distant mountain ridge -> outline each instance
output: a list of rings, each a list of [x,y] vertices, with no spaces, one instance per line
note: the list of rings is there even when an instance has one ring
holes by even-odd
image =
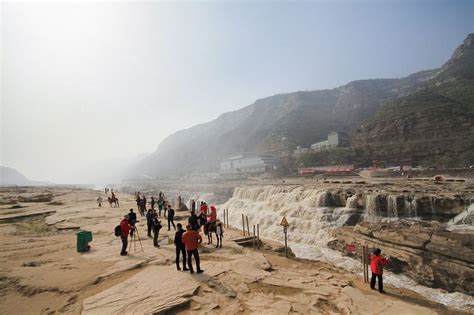
[[[277,95],[257,100],[252,104],[236,111],[225,113],[213,121],[179,131],[165,139],[158,147],[156,151],[138,163],[134,169],[134,174],[145,174],[153,176],[183,175],[188,173],[199,172],[216,171],[221,160],[229,155],[244,151],[257,152],[289,152],[298,145],[306,146],[326,138],[328,133],[334,130],[352,133],[358,148],[374,150],[367,143],[373,136],[369,130],[374,130],[372,119],[382,114],[389,104],[400,104],[401,100],[411,100],[410,94],[422,95],[428,86],[432,86],[436,77],[444,82],[453,82],[453,75],[448,75],[451,71],[465,73],[465,67],[456,62],[450,60],[440,69],[422,71],[400,79],[378,79],[354,81],[338,88],[314,91],[303,91]],[[380,145],[385,141],[380,133]]]
[[[45,182],[29,180],[29,179],[15,169],[7,167],[0,166],[0,186],[40,186],[49,184]]]

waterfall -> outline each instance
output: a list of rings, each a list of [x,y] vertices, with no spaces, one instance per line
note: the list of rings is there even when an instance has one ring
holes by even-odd
[[[277,186],[254,187],[256,186],[236,188],[233,195],[225,204],[218,205],[218,217],[222,218],[222,209],[228,209],[229,225],[240,229],[242,227],[241,214],[248,215],[250,227],[254,224],[260,224],[260,235],[264,238],[284,242],[283,229],[279,224],[283,216],[287,218],[290,225],[288,230],[289,246],[298,257],[327,261],[347,269],[360,272],[360,262],[342,257],[340,253],[327,248],[327,244],[331,239],[330,230],[343,224],[342,219],[346,216],[358,212],[354,209],[323,207],[317,205],[326,205],[329,201],[329,193],[311,187]],[[407,278],[402,278],[387,273],[386,278],[398,287],[408,287],[419,291],[433,299],[454,301],[459,305],[467,301],[462,297],[452,297],[427,288],[416,285]],[[370,221],[378,221],[380,217],[379,195],[365,195],[365,218]],[[410,216],[417,215],[417,199],[405,198],[405,206]],[[353,196],[346,200],[346,206],[356,206],[357,197]]]
[[[358,206],[358,200],[357,195],[350,196],[352,197],[347,198],[345,206],[347,208],[357,208]]]
[[[430,196],[430,200],[431,210],[433,216],[436,215],[436,198],[434,196]]]
[[[365,220],[371,222],[375,222],[379,221],[380,217],[380,215],[379,217],[380,211],[379,200],[377,195],[368,195],[366,196],[365,207]]]
[[[229,224],[235,227],[242,227],[241,216],[243,214],[249,217],[249,225],[259,224],[262,237],[284,242],[283,228],[278,224],[285,215],[290,225],[288,231],[290,246],[297,256],[314,259],[324,256],[329,252],[334,253],[331,249],[327,248],[327,243],[332,239],[329,232],[332,227],[342,226],[348,221],[352,222],[360,219],[360,213],[352,209],[326,207],[330,204],[330,192],[310,187],[269,186],[259,187],[241,187],[234,190],[234,194],[226,203],[218,206],[218,217],[222,217],[222,209],[228,208],[229,212]]]
[[[406,196],[404,196],[404,206],[405,212],[406,212],[408,217],[416,217],[418,216],[417,209],[417,198],[415,197],[414,196],[410,202],[409,198]]]
[[[322,191],[317,195],[316,204],[317,207],[324,207],[329,206],[329,199],[328,192],[324,191]]]
[[[388,217],[391,218],[398,218],[397,198],[397,196],[395,195],[389,195],[387,199],[387,203]]]

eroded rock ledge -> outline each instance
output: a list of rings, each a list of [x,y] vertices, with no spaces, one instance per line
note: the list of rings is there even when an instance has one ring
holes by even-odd
[[[347,255],[361,260],[359,255],[346,251],[346,244],[368,245],[370,248],[381,247],[383,254],[391,256],[391,262],[387,269],[397,273],[402,273],[414,279],[423,285],[442,288],[450,292],[457,291],[470,295],[474,294],[474,234],[463,234],[441,230],[439,226],[406,221],[398,221],[389,223],[377,224],[365,222],[358,224],[354,227],[341,227],[332,231],[332,236],[336,239],[328,243],[329,247],[343,252]]]

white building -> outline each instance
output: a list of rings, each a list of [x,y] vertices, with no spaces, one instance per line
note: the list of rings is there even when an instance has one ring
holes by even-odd
[[[347,134],[340,132],[332,132],[328,134],[328,140],[323,141],[315,143],[311,145],[311,150],[317,152],[328,150],[337,147],[345,147],[349,145],[349,138]]]
[[[226,175],[253,174],[264,173],[272,169],[275,169],[280,162],[270,154],[262,154],[242,153],[230,157],[220,163],[220,173]]]
[[[294,155],[298,155],[300,154],[307,153],[309,152],[309,148],[304,148],[300,146],[297,146],[297,149],[293,151]]]

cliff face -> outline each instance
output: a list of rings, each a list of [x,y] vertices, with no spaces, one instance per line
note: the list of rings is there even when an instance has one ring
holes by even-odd
[[[345,249],[347,244],[367,245],[371,248],[381,248],[383,254],[391,256],[391,261],[387,267],[391,271],[409,276],[424,285],[442,288],[451,292],[456,291],[470,295],[474,294],[474,249],[472,241],[472,234],[459,234],[441,230],[435,226],[423,225],[406,222],[399,222],[395,224],[379,224],[361,223],[353,227],[336,228],[331,234],[335,239],[327,245],[332,248],[344,252],[348,255],[355,257],[353,253],[346,253]]]
[[[461,46],[457,48],[452,57],[428,83],[424,88],[410,95],[388,103],[381,107],[377,113],[352,133],[352,145],[356,148],[361,150],[373,159],[377,159],[399,164],[421,164],[429,166],[468,166],[474,162],[474,34],[470,34]]]
[[[152,154],[133,167],[133,175],[144,174],[154,176],[182,175],[197,172],[217,171],[220,160],[228,156],[242,151],[283,153],[289,152],[298,145],[308,146],[312,143],[326,139],[328,133],[335,130],[351,133],[351,143],[358,155],[353,162],[368,162],[377,159],[397,164],[421,164],[427,166],[466,166],[474,163],[474,34],[470,34],[461,46],[457,48],[450,60],[439,69],[420,72],[401,79],[379,79],[354,81],[344,86],[329,90],[299,92],[277,95],[258,100],[253,104],[236,111],[224,114],[213,121],[180,131],[164,140]]]
[[[313,143],[327,138],[327,134],[334,130],[349,132],[360,125],[363,121],[375,113],[383,103],[411,93],[422,87],[439,70],[432,70],[417,73],[401,79],[380,79],[355,81],[341,87],[329,90],[299,92],[277,95],[258,100],[253,104],[236,111],[224,114],[213,121],[180,131],[164,140],[153,154],[142,160],[136,168],[138,172],[150,175],[180,175],[191,172],[212,171],[217,170],[220,160],[232,154],[244,151],[257,152],[279,150],[292,150],[298,145],[308,146]]]

